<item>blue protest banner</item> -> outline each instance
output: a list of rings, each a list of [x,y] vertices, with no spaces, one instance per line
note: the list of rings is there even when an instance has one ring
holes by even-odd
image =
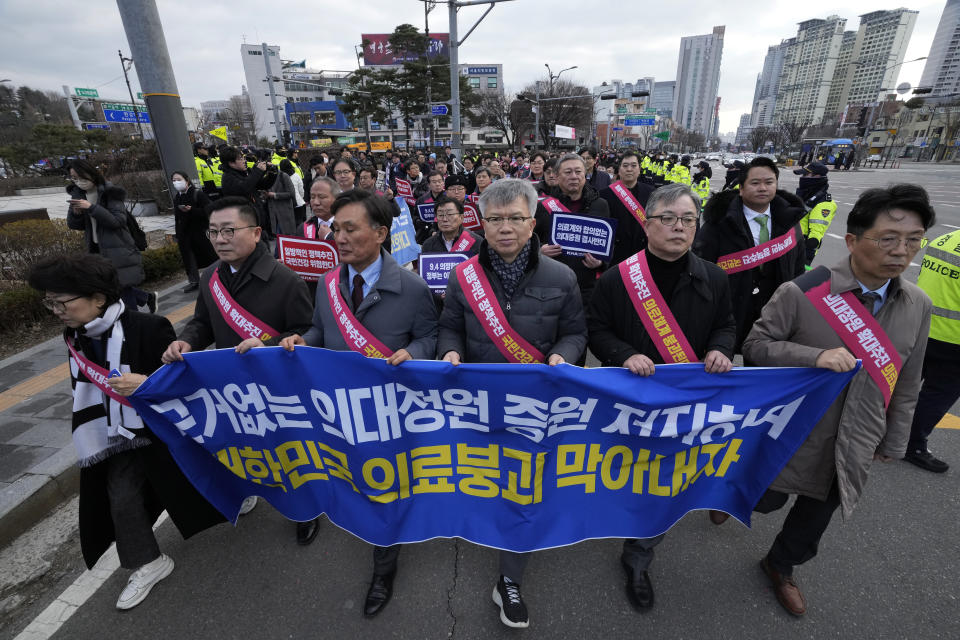
[[[254,349],[242,356],[229,349],[185,354],[185,361],[161,367],[130,399],[148,427],[167,444],[174,458],[197,489],[233,522],[245,496],[262,495],[287,518],[303,522],[325,512],[334,523],[368,542],[382,546],[456,536],[487,546],[527,552],[603,537],[652,537],[665,531],[692,509],[722,509],[748,525],[753,506],[854,374],[804,368],[749,368],[707,375],[702,364],[659,365],[652,377],[639,377],[622,368],[583,369],[568,365],[451,364],[437,361],[408,361],[397,367],[356,353],[301,347],[290,352],[276,347]]]
[[[436,221],[435,208],[435,203],[417,204],[418,214],[421,220],[426,223],[432,223]]]
[[[419,267],[419,273],[431,289],[437,292],[442,292],[446,290],[449,277],[457,265],[467,260],[468,256],[463,253],[441,253],[431,254],[427,253],[420,256]]]
[[[416,232],[408,206],[403,197],[398,197],[394,199],[402,212],[400,216],[394,217],[391,229],[391,254],[398,263],[402,265],[417,259],[421,251],[420,247],[416,242]]]
[[[576,256],[582,256],[589,253],[602,260],[609,260],[612,256],[617,220],[612,218],[589,217],[572,214],[553,213],[551,217],[551,243],[561,245],[564,254]]]

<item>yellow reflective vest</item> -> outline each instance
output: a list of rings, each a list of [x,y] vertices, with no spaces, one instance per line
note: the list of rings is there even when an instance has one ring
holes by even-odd
[[[939,237],[932,241],[926,249],[917,283],[932,298],[933,306],[929,338],[960,345],[960,229]]]
[[[837,210],[837,204],[832,201],[823,201],[814,206],[800,221],[801,229],[805,238],[815,238],[820,244],[830,226]]]
[[[213,175],[213,180],[217,188],[221,188],[222,184],[222,173],[221,162],[219,157],[211,159],[210,165]]]
[[[202,185],[209,187],[209,184],[216,184],[214,174],[210,166],[204,159],[199,156],[194,156],[198,177]]]
[[[702,205],[704,205],[709,197],[710,193],[710,179],[704,176],[697,184],[691,185],[692,190],[697,194],[701,201]]]

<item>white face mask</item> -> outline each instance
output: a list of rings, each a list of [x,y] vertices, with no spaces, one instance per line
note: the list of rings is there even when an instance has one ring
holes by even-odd
[[[95,185],[93,181],[81,178],[79,178],[74,181],[77,186],[84,191],[90,191],[95,189]]]
[[[175,180],[171,182],[177,191],[182,192],[187,189],[187,183],[182,180]]]

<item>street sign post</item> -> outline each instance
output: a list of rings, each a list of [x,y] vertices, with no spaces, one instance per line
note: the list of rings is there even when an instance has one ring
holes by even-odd
[[[641,117],[627,117],[624,121],[625,126],[650,126],[654,125],[656,120],[655,118]]]
[[[448,105],[444,104],[435,104],[431,106],[431,116],[444,116],[448,115],[449,111]]]
[[[99,96],[97,89],[87,88],[75,88],[75,92],[76,96],[80,97],[89,98],[98,98]]]

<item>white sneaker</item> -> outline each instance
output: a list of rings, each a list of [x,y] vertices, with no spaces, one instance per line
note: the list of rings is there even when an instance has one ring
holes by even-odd
[[[137,569],[130,577],[126,586],[117,600],[116,608],[122,610],[128,610],[138,605],[147,597],[154,585],[169,575],[174,567],[174,561],[167,555],[161,554],[157,559]]]
[[[240,508],[239,515],[245,515],[252,511],[256,507],[258,503],[258,496],[251,496],[246,498],[245,498]]]

